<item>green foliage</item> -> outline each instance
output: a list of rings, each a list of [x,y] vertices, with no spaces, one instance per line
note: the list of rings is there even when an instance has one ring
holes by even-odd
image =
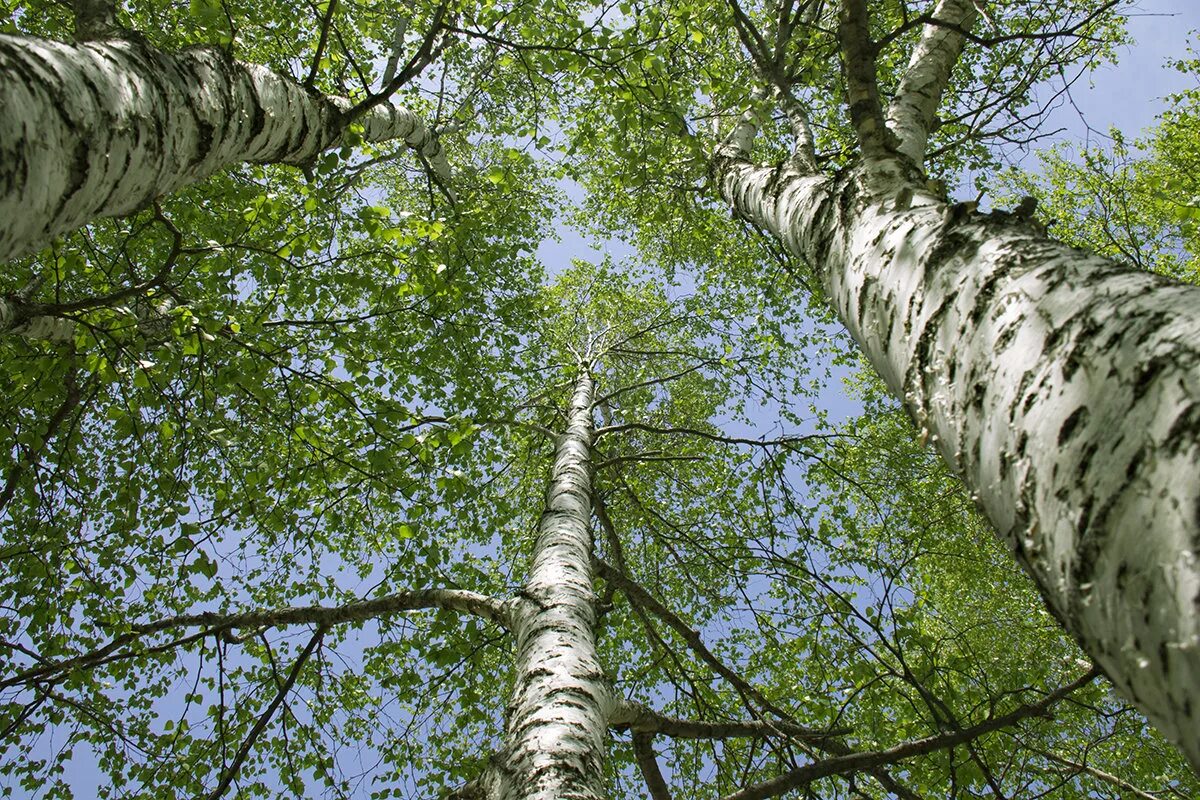
[[[1041,155],[1041,174],[1010,174],[1007,184],[1009,194],[1021,192],[1039,197],[1042,216],[1053,221],[1052,232],[1061,239],[1131,263],[1141,268],[1195,283],[1200,277],[1200,187],[1197,176],[1200,165],[1200,90],[1193,89],[1168,98],[1171,107],[1159,117],[1157,126],[1131,142],[1117,129],[1110,132],[1112,147],[1075,151],[1063,145]],[[1176,61],[1174,68],[1188,75],[1200,74],[1200,61]]]
[[[715,722],[755,717],[836,730],[841,748],[880,749],[983,722],[1071,681],[1086,668],[969,503],[857,361],[821,299],[813,271],[720,208],[707,181],[708,154],[733,116],[750,107],[763,112],[758,156],[786,158],[788,127],[750,96],[759,81],[735,34],[730,5],[687,0],[584,7],[574,3],[314,4],[136,0],[121,5],[119,19],[159,48],[212,45],[357,101],[376,91],[400,20],[406,20],[402,67],[443,12],[451,27],[433,65],[394,94],[444,132],[457,200],[447,201],[404,145],[347,143],[303,168],[247,164],[119,220],[102,220],[7,268],[0,294],[27,297],[73,327],[68,342],[0,333],[0,555],[0,785],[14,796],[88,797],[86,772],[101,774],[97,797],[206,797],[247,746],[230,797],[433,797],[476,777],[501,739],[513,641],[496,626],[445,611],[381,614],[343,624],[137,629],[179,615],[342,604],[440,586],[511,598],[522,581],[578,352],[597,342],[597,554],[659,600],[708,650],[609,581],[599,581],[601,655],[616,694],[672,715]],[[1117,790],[1078,763],[1162,792],[1198,790],[1178,756],[1097,683],[1045,715],[888,767],[918,796],[1111,797]],[[1189,94],[1145,145],[1149,157],[1117,170],[1131,149],[1076,172],[1054,161],[1046,203],[1079,241],[1120,253],[1137,231],[1139,259],[1178,274],[1192,274],[1196,100]],[[968,48],[936,139],[935,174],[995,165],[990,136],[1029,108],[1034,76],[1108,55],[1123,35],[1110,15],[1053,44],[1022,36],[1085,20],[1101,3],[1015,2],[994,11],[987,47]],[[833,752],[790,738],[658,739],[676,797],[719,797]],[[836,169],[854,158],[831,19],[820,17],[784,45],[781,58],[812,110],[821,166]],[[872,3],[885,95],[915,38],[904,2]],[[567,221],[631,258],[542,266],[533,254]],[[3,6],[8,32],[70,40],[68,6],[36,0]],[[608,769],[613,797],[642,796],[627,730],[614,731]],[[1087,195],[1134,208],[1122,234],[1097,229],[1070,197],[1095,175]],[[860,771],[795,790],[827,798],[888,796],[877,780]],[[838,376],[854,375],[853,413],[827,406]],[[295,669],[295,682],[261,731],[255,728]],[[766,29],[779,8],[764,3],[745,12]]]

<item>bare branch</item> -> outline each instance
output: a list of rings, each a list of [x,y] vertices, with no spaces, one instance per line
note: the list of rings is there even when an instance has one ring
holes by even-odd
[[[243,742],[229,766],[225,769],[217,786],[207,796],[207,800],[218,800],[234,780],[250,751],[296,682],[303,667],[326,633],[328,627],[320,626],[316,631],[301,654],[294,663],[285,681],[279,688],[274,699],[268,707],[259,717]]]
[[[671,800],[671,794],[659,768],[653,746],[653,734],[647,733],[635,733],[632,740],[635,757],[647,786],[651,800]]]

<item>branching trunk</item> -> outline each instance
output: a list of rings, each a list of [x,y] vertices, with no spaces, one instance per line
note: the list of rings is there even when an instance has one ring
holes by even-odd
[[[882,377],[957,474],[1035,580],[1052,611],[1125,695],[1200,768],[1200,570],[1196,557],[1200,523],[1200,324],[1200,290],[1127,268],[1047,239],[1034,223],[1004,214],[979,215],[966,205],[949,206],[920,187],[919,177],[890,159],[836,177],[799,175],[787,165],[774,169],[750,164],[727,147],[714,164],[721,191],[738,213],[768,230],[818,271],[829,300]]]
[[[304,163],[339,143],[346,125],[347,100],[313,94],[294,81],[258,66],[236,62],[217,49],[197,48],[169,55],[132,40],[111,40],[73,45],[22,37],[0,36],[0,193],[0,261],[25,255],[57,234],[72,230],[95,218],[133,212],[159,196],[198,181],[223,168],[245,162]],[[417,115],[401,107],[375,106],[359,120],[369,141],[401,139],[419,152],[444,181],[449,170],[439,145]]]
[[[912,55],[907,69],[887,110],[887,125],[898,137],[900,151],[918,163],[923,162],[930,133],[934,126],[936,114],[953,69],[963,48],[965,37],[960,31],[971,27],[979,13],[973,0],[939,0],[933,11],[932,18],[949,25],[926,24],[922,37]]]
[[[566,432],[558,441],[544,510],[528,578],[520,594],[523,600],[512,616],[516,642],[516,679],[509,706],[504,748],[496,760],[494,796],[502,800],[549,800],[599,798],[603,796],[603,757],[609,713],[612,705],[611,693],[601,669],[595,647],[595,601],[591,563],[592,549],[590,460],[593,436],[593,378],[583,371],[573,396]]]

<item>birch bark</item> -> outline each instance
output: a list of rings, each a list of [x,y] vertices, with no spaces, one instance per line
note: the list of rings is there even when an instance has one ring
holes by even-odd
[[[130,213],[159,196],[198,181],[219,170],[243,162],[303,163],[341,142],[349,101],[312,93],[294,81],[261,67],[234,61],[218,50],[200,47],[169,55],[132,40],[110,40],[72,45],[24,37],[0,36],[0,193],[0,262],[34,251],[54,235],[74,229],[95,218]],[[360,118],[367,141],[401,139],[420,153],[444,181],[449,168],[440,146],[416,114],[401,107],[379,105]]]
[[[960,32],[970,28],[979,15],[973,0],[939,0],[932,13],[933,18],[954,27],[926,24],[922,36],[913,52],[907,69],[887,110],[886,121],[899,140],[898,150],[917,163],[923,163],[929,138],[943,94],[965,43],[965,36]]]
[[[579,377],[569,411],[567,430],[559,439],[529,574],[512,617],[516,643],[516,679],[508,710],[504,748],[495,763],[492,795],[502,800],[590,800],[604,797],[603,755],[613,702],[596,653],[592,553],[590,454],[593,440],[593,378],[585,369]]]
[[[1200,289],[1131,269],[1047,239],[1035,225],[1002,214],[973,214],[966,205],[950,206],[924,189],[918,172],[898,158],[869,161],[854,171],[834,176],[802,175],[791,163],[775,168],[752,165],[737,148],[726,147],[713,162],[722,194],[739,214],[768,230],[817,270],[830,303],[886,382],[957,474],[1034,579],[1051,610],[1128,698],[1200,769],[1200,569],[1196,556],[1200,535]]]

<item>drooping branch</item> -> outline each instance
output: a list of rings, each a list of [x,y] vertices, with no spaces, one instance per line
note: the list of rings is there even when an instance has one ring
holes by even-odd
[[[927,23],[913,52],[907,69],[902,77],[894,97],[887,110],[887,123],[899,140],[898,150],[920,165],[923,161],[938,107],[949,82],[952,71],[963,49],[965,37],[960,31],[969,30],[979,14],[973,0],[939,0],[933,14],[934,19],[947,24]]]
[[[413,610],[441,609],[476,615],[506,628],[510,628],[512,605],[486,595],[459,589],[429,589],[395,594],[333,607],[321,606],[294,607],[229,614],[210,612],[173,616],[150,622],[131,625],[128,631],[114,638],[107,644],[88,653],[43,664],[21,672],[0,682],[0,688],[35,682],[57,681],[73,670],[89,668],[120,659],[138,656],[140,652],[129,647],[141,638],[158,633],[180,629],[199,628],[203,630],[172,643],[177,645],[208,637],[231,637],[234,630],[257,629],[304,624],[317,625],[327,628],[346,623],[361,622]]]
[[[132,213],[157,198],[230,166],[245,162],[305,164],[324,150],[340,145],[349,120],[347,99],[313,94],[289,78],[259,66],[237,62],[214,48],[196,48],[169,55],[132,39],[85,43],[77,46],[25,37],[0,36],[0,106],[8,110],[0,119],[0,262],[26,254],[57,234],[72,230],[95,218]],[[355,113],[367,141],[402,140],[421,155],[442,182],[449,178],[449,167],[440,145],[417,114],[401,106],[379,105]]]
[[[252,728],[243,741],[230,764],[224,769],[218,783],[210,793],[206,796],[207,800],[219,800],[235,779],[254,745],[294,686],[305,664],[322,640],[328,628],[320,625],[304,649],[296,659],[287,677],[266,709],[260,714]]]
[[[1052,707],[1099,676],[1099,670],[1093,668],[1074,681],[1051,692],[1034,702],[1026,704],[1005,714],[993,717],[975,725],[904,743],[884,750],[862,751],[810,763],[771,779],[726,796],[723,800],[763,800],[809,784],[819,778],[852,773],[886,765],[910,758],[961,745],[1033,717],[1045,716]]]

